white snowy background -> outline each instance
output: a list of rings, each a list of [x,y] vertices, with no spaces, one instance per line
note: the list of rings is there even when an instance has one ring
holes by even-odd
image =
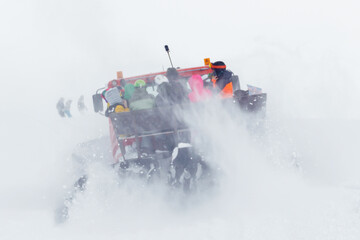
[[[2,92],[0,96],[0,157],[0,239],[323,239],[360,239],[360,160],[358,153],[360,142],[360,48],[359,1],[312,0],[293,1],[277,0],[172,1],[156,0],[152,1],[36,0],[4,1],[0,1],[0,79]],[[207,120],[213,128],[204,132],[219,148],[215,151],[226,173],[218,194],[206,199],[199,199],[189,206],[183,206],[173,199],[167,199],[164,192],[117,186],[115,175],[107,168],[96,164],[90,169],[95,177],[88,191],[74,208],[69,222],[59,225],[54,222],[54,210],[73,180],[71,154],[79,143],[105,137],[108,133],[107,119],[92,113],[91,95],[108,81],[116,77],[116,71],[122,70],[125,76],[161,71],[169,66],[168,58],[162,47],[169,44],[174,64],[180,67],[201,66],[205,57],[224,61],[231,70],[240,76],[242,86],[249,84],[261,87],[268,93],[268,106],[269,134],[265,149],[255,146],[252,138],[227,115]],[[61,119],[54,106],[60,97],[73,100],[73,119]],[[79,95],[84,95],[89,112],[85,115],[79,114],[75,106]],[[295,159],[301,165],[300,169],[289,164]]]

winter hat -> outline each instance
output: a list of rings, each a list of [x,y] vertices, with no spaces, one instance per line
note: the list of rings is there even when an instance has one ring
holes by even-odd
[[[129,100],[130,100],[130,97],[131,99],[133,92],[134,94],[135,89],[134,85],[130,83],[129,83],[125,85],[124,90],[125,88],[124,99]]]
[[[221,61],[218,61],[210,64],[211,68],[215,70],[216,69],[224,69],[225,71],[226,67],[225,63]]]
[[[167,71],[166,76],[169,81],[173,81],[178,79],[179,75],[178,71],[174,68],[168,68]]]
[[[144,80],[140,79],[136,81],[134,85],[136,88],[144,87],[146,84],[146,82]]]
[[[225,63],[221,61],[218,61],[210,64],[211,68],[212,69],[214,70],[216,75],[219,77],[221,76],[226,69],[226,67]]]

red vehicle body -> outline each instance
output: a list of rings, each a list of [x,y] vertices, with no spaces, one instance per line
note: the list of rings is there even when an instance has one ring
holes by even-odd
[[[110,135],[112,148],[112,153],[115,164],[125,159],[124,153],[124,146],[132,144],[134,141],[138,141],[141,136],[137,135],[135,138],[133,132],[137,132],[136,130],[128,132],[125,137],[122,132],[127,126],[131,127],[131,121],[125,124],[118,121],[120,119],[126,119],[127,113],[113,113],[109,120]],[[233,87],[233,93],[231,102],[239,106],[241,110],[250,113],[255,113],[257,116],[264,117],[265,114],[267,95],[266,93],[261,93],[261,89],[250,94],[248,90],[241,90],[238,76],[233,75],[232,81]],[[109,81],[106,87],[107,88],[112,88],[118,86],[123,86],[127,83],[135,83],[135,81],[141,79],[146,82],[148,86],[156,86],[155,77],[159,75],[166,75],[166,71],[122,78],[122,72],[118,73],[118,78],[113,80]],[[204,66],[189,68],[177,69],[180,77],[187,79],[196,74],[203,76],[204,81],[208,81],[212,80],[206,76],[214,71],[208,66]],[[103,101],[101,93],[105,88],[97,89],[97,94],[93,95],[94,108],[95,112],[99,112],[103,111]],[[136,120],[134,117],[138,115],[137,111],[132,111],[132,121]],[[143,119],[138,127],[143,127],[142,125],[146,124],[147,119]],[[154,129],[160,131],[162,129]],[[151,109],[150,112],[154,112]]]
[[[191,77],[191,76],[196,74],[201,75],[212,73],[212,69],[209,68],[209,66],[201,66],[203,67],[198,67],[181,69],[177,69],[178,72],[181,77]],[[154,82],[154,78],[158,75],[166,75],[166,71],[163,72],[151,73],[150,74],[140,75],[132,77],[122,78],[128,83],[134,83],[136,80],[141,79],[145,80],[148,84]],[[120,86],[120,82],[121,78],[119,78],[108,82],[108,88],[114,87],[116,86]]]
[[[117,138],[111,119],[109,117],[109,126],[111,143],[112,153],[114,161],[114,164],[118,163],[121,159],[123,157],[119,146]],[[188,68],[180,69],[176,69],[181,77],[186,78],[190,77],[196,74],[200,75],[204,75],[212,73],[212,69],[209,68],[209,66],[203,66],[199,67]],[[140,79],[144,80],[148,84],[154,83],[156,75],[166,75],[165,71],[161,72],[153,73],[141,75],[131,77],[123,78],[126,83],[135,83],[136,80]],[[120,85],[121,78],[117,78],[108,82],[107,87],[110,88]],[[128,145],[133,143],[136,139],[127,139],[123,141],[123,146]]]

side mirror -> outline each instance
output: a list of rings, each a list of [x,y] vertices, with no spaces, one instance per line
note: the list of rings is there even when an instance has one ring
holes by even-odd
[[[102,95],[100,94],[95,94],[92,96],[93,100],[94,111],[97,112],[102,112],[103,110],[103,106]]]

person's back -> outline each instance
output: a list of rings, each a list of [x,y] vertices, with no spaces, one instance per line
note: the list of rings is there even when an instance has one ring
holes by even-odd
[[[130,94],[129,107],[131,111],[150,109],[154,107],[155,103],[155,97],[147,92],[146,89],[146,83],[145,81],[140,79],[135,82],[134,86],[135,88],[132,94]],[[148,154],[152,154],[155,150],[152,142],[152,138],[151,136],[147,136],[141,138],[139,149],[140,149],[141,155],[142,157],[146,157]],[[125,91],[125,95],[127,91],[127,89],[126,88]]]
[[[119,89],[116,87],[114,87],[107,90],[104,95],[106,102],[107,100],[108,106],[108,107],[106,111],[105,112],[105,116],[107,116],[108,117],[110,113],[116,112],[117,113],[122,112],[126,112],[130,110],[124,105],[122,98],[121,98]]]
[[[127,108],[129,105],[129,103],[132,96],[135,90],[135,88],[133,84],[129,83],[127,83],[124,88],[124,93],[123,97],[125,101]]]
[[[169,94],[171,90],[171,86],[168,82],[164,82],[160,84],[157,89],[158,94],[155,99],[155,105],[158,107],[164,107],[172,105],[172,101],[170,99]]]
[[[188,102],[188,96],[187,98],[188,93],[181,84],[182,83],[176,82],[170,82],[170,85],[169,98],[173,105],[174,104],[180,104]]]
[[[153,108],[155,104],[155,97],[147,92],[145,86],[146,85],[145,81],[141,80],[137,80],[135,83],[135,89],[130,99],[129,104],[130,110],[140,110]]]
[[[114,87],[109,89],[105,92],[104,96],[106,100],[110,107],[111,106],[117,104],[121,104],[122,102],[122,101],[119,90],[117,87]]]
[[[157,85],[156,92],[157,90],[157,94],[155,98],[155,106],[158,107],[163,107],[171,105],[169,101],[169,97],[168,94],[170,90],[170,85],[167,78],[163,75],[157,75],[154,80],[156,85]]]
[[[179,75],[176,69],[174,68],[168,68],[166,75],[169,81],[170,86],[168,94],[170,103],[173,104],[180,104],[187,103],[188,101],[188,92],[185,87],[179,80]]]
[[[189,80],[189,84],[192,90],[188,95],[191,102],[196,102],[208,99],[212,96],[212,94],[210,90],[204,88],[204,85],[203,80],[200,75],[193,75]]]

